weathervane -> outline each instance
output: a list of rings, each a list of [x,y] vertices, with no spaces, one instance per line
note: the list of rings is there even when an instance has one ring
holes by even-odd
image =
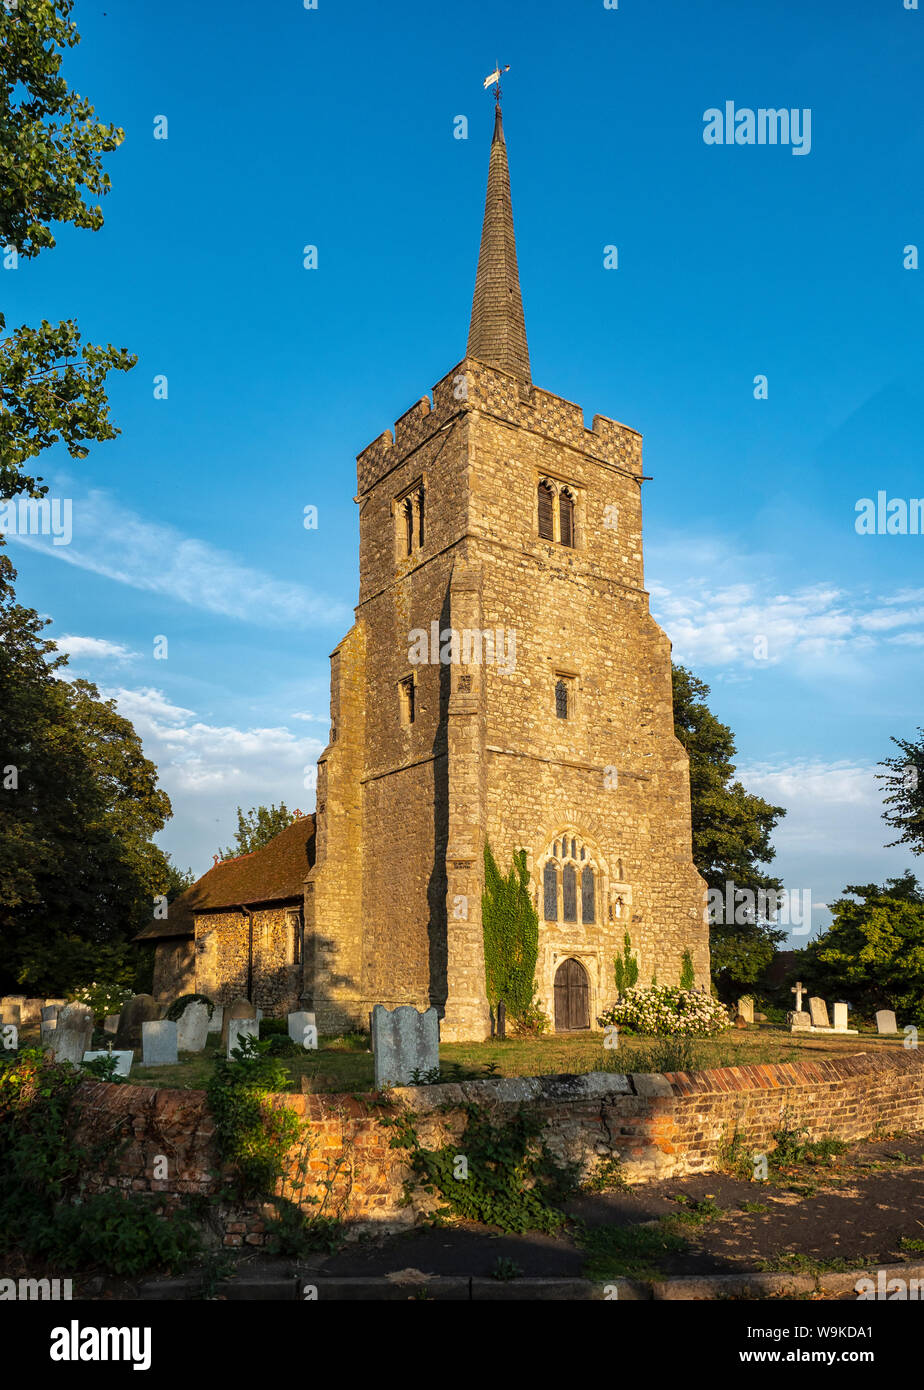
[[[497,84],[495,93],[496,107],[500,111],[501,101],[501,78],[502,74],[510,70],[509,65],[502,66],[498,63],[493,71],[484,81],[484,88],[486,89],[493,84]]]

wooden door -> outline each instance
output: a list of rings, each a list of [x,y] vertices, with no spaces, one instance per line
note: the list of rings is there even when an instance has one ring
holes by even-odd
[[[589,985],[586,971],[579,961],[569,958],[562,962],[555,975],[554,994],[555,1031],[569,1031],[590,1028]]]

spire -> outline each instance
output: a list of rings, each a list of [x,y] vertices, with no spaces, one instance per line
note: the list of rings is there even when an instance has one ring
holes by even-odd
[[[523,308],[518,274],[507,156],[500,106],[498,101],[491,147],[484,218],[466,355],[515,375],[523,386],[530,386],[530,369]]]

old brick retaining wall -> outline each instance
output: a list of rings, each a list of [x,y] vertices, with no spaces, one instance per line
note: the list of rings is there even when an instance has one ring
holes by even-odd
[[[775,1129],[805,1129],[812,1138],[860,1139],[875,1133],[924,1130],[924,1058],[916,1051],[893,1049],[774,1065],[741,1066],[690,1073],[620,1075],[611,1073],[535,1078],[502,1078],[465,1083],[397,1089],[388,1095],[397,1105],[387,1109],[379,1096],[279,1095],[274,1103],[289,1106],[307,1122],[300,1199],[314,1209],[329,1190],[327,1209],[357,1223],[397,1227],[413,1223],[428,1199],[401,1206],[407,1172],[400,1149],[390,1147],[394,1131],[381,1120],[407,1106],[423,1144],[430,1148],[459,1137],[465,1127],[464,1104],[480,1103],[501,1120],[526,1102],[540,1111],[549,1147],[563,1159],[579,1163],[587,1176],[609,1156],[618,1156],[629,1182],[713,1170],[722,1149],[737,1132],[747,1153],[772,1148]],[[95,1143],[103,1139],[114,1158],[109,1172],[90,1176],[91,1186],[115,1185],[131,1191],[164,1194],[168,1207],[189,1194],[211,1195],[216,1191],[214,1126],[204,1093],[89,1082],[80,1087],[78,1137]],[[256,1205],[245,1211],[221,1207],[218,1214],[225,1245],[263,1244],[265,1211]],[[299,1155],[292,1154],[293,1174]]]

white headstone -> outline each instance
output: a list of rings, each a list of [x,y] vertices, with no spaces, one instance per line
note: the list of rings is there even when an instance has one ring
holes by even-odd
[[[439,1023],[437,1011],[432,1007],[422,1013],[411,1006],[400,1006],[391,1011],[382,1005],[375,1005],[371,1017],[375,1083],[376,1089],[386,1084],[401,1086],[413,1084],[411,1075],[415,1070],[421,1073],[435,1070],[439,1065]]]
[[[209,1019],[207,1005],[200,1001],[193,1001],[185,1007],[178,1021],[178,1047],[180,1051],[191,1052],[201,1052],[204,1048],[207,1040]]]
[[[259,1039],[259,1021],[255,1018],[241,1018],[229,1019],[228,1024],[227,1058],[232,1061],[232,1049],[239,1047],[240,1039],[245,1036]]]
[[[133,1059],[133,1050],[115,1050],[111,1052],[105,1050],[86,1051],[82,1059],[84,1063],[98,1058],[111,1056],[117,1060],[116,1074],[123,1076],[129,1075]]]
[[[222,1028],[224,1011],[223,1006],[215,1005],[208,1026],[208,1033],[216,1032],[221,1034]]]
[[[155,1020],[141,1023],[142,1043],[142,1065],[146,1066],[172,1065],[178,1063],[177,1034],[177,1023],[172,1020]]]
[[[752,996],[743,996],[738,999],[737,1010],[739,1015],[743,1017],[748,1024],[754,1023],[754,1001]]]
[[[89,1007],[79,1003],[72,1003],[65,1006],[59,1014],[51,1041],[57,1063],[68,1062],[75,1066],[80,1064],[92,1038],[93,1026],[93,1015]]]
[[[883,1034],[898,1033],[897,1021],[895,1012],[891,1010],[879,1010],[875,1016],[878,1033]]]
[[[849,1012],[847,1002],[835,1002],[833,1006],[833,1031],[841,1033],[856,1033],[858,1030],[849,1028]]]
[[[830,1028],[826,1002],[821,998],[812,996],[809,1000],[809,1005],[811,1021],[812,1026],[818,1028]]]
[[[290,1039],[302,1046],[313,1049],[317,1048],[317,1037],[316,1016],[314,1012],[298,1011],[287,1015],[288,1032]]]

